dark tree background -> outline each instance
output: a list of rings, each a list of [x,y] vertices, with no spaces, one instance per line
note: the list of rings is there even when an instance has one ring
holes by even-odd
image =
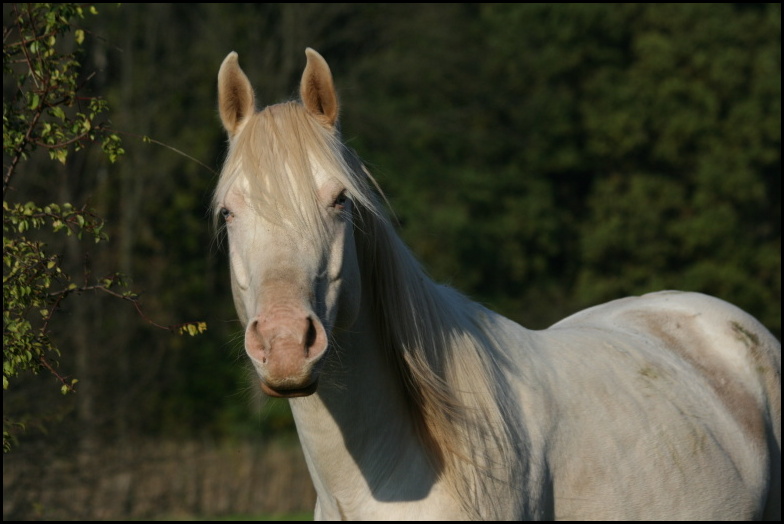
[[[62,398],[50,393],[44,377],[32,377],[12,395],[4,395],[4,413],[34,413],[47,421],[42,432],[29,425],[19,442],[67,455],[144,438],[238,440],[291,433],[286,404],[260,401],[247,369],[229,287],[225,252],[216,241],[207,210],[226,144],[217,114],[216,79],[221,60],[233,49],[255,87],[260,106],[295,97],[308,45],[322,53],[331,66],[341,98],[343,137],[365,160],[388,195],[404,237],[432,275],[530,328],[540,329],[580,309],[615,298],[667,288],[700,291],[728,300],[752,313],[781,338],[781,4],[121,4],[104,4],[88,22],[83,70],[96,73],[87,86],[109,100],[111,124],[122,135],[126,156],[114,166],[91,158],[67,164],[60,173],[38,172],[18,194],[56,192],[93,205],[106,219],[110,242],[92,247],[87,262],[97,274],[105,268],[129,274],[149,317],[163,321],[206,320],[209,331],[200,337],[171,337],[147,326],[129,307],[97,297],[67,312],[57,329],[63,349],[61,367],[81,380],[77,394]],[[84,258],[69,261],[78,273]]]

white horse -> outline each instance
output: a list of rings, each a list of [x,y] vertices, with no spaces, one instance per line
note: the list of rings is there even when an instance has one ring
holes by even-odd
[[[338,101],[328,64],[317,52],[309,48],[298,100],[256,110],[253,89],[232,51],[223,62],[218,75],[220,117],[229,137],[229,151],[214,197],[214,211],[227,230],[233,297],[245,330],[245,348],[267,395],[288,397],[317,496],[316,519],[665,519],[780,519],[781,345],[758,321],[731,304],[702,294],[668,291],[621,299],[585,310],[541,331],[531,331],[430,280],[388,222],[376,183],[352,151],[342,143],[338,129]]]

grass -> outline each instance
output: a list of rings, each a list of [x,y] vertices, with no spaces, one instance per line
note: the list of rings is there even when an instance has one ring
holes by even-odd
[[[237,514],[218,516],[219,517],[209,516],[177,515],[170,515],[148,520],[163,521],[258,521],[313,521],[313,512],[296,512],[298,513],[274,514],[259,514],[251,515]]]

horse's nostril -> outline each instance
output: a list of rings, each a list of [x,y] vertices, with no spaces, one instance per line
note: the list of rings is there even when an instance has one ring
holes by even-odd
[[[309,316],[307,317],[308,325],[304,343],[306,352],[310,353],[309,350],[315,342],[316,338],[316,329],[312,318]]]

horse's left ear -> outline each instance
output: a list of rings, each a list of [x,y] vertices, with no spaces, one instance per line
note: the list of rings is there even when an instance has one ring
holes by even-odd
[[[301,100],[307,111],[320,120],[325,126],[330,128],[335,127],[338,118],[339,106],[330,68],[324,58],[317,52],[311,48],[307,48],[305,52],[307,57],[307,63],[301,81],[300,92]]]

